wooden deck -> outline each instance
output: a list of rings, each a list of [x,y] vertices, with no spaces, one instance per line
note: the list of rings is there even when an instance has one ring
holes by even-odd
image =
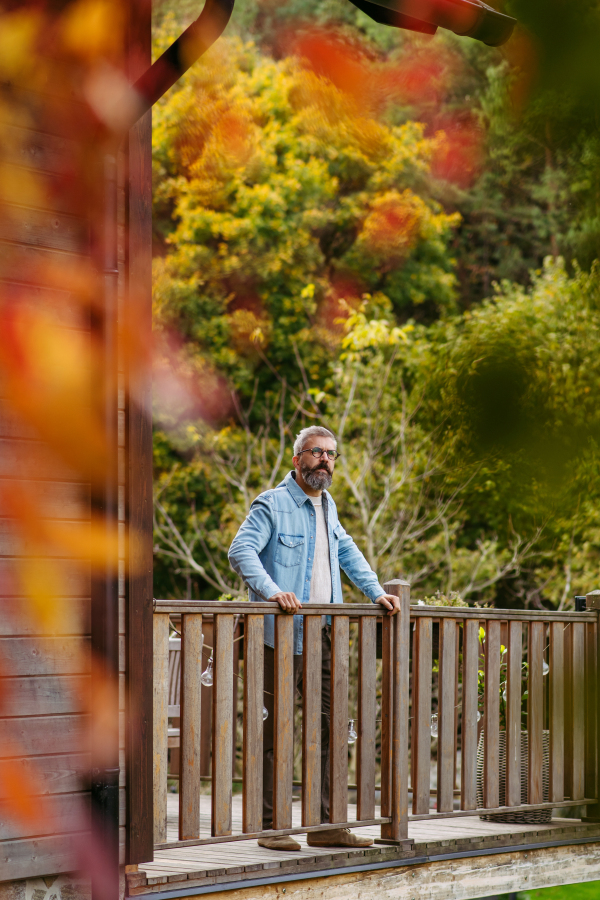
[[[336,870],[356,866],[367,866],[399,860],[428,859],[454,853],[475,854],[481,851],[557,842],[575,842],[596,837],[600,841],[600,825],[583,823],[579,820],[558,818],[546,825],[521,825],[487,822],[471,816],[434,821],[409,823],[409,837],[414,843],[408,851],[384,845],[375,845],[367,850],[346,851],[334,848],[318,849],[308,847],[304,835],[298,837],[302,848],[300,852],[284,853],[260,848],[256,840],[242,841],[157,851],[153,863],[141,864],[139,872],[128,876],[129,895],[159,892],[220,884],[239,884],[259,878],[282,877],[310,871]],[[177,841],[178,794],[170,794],[168,798],[168,840]],[[203,795],[201,799],[201,815],[202,833],[208,836],[210,827],[210,796]],[[233,832],[241,832],[242,814],[241,795],[233,798]],[[354,829],[358,833],[377,838],[381,832],[378,826]],[[293,826],[300,825],[300,801],[293,802]],[[355,817],[355,807],[349,805],[349,818]]]

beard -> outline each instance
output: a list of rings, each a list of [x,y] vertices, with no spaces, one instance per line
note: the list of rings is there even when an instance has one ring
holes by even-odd
[[[305,482],[311,489],[321,491],[330,487],[332,482],[332,475],[326,465],[322,463],[314,469],[306,464],[301,464],[301,473]]]

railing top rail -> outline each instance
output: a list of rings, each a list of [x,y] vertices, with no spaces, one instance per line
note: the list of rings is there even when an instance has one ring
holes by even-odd
[[[597,622],[598,610],[589,610],[585,612],[569,612],[525,610],[486,609],[455,607],[444,607],[420,605],[411,605],[410,610],[411,617],[417,617],[492,620],[587,622]],[[250,603],[246,601],[230,601],[224,602],[214,601],[174,600],[154,599],[154,613],[183,614],[194,613],[208,615],[218,614],[239,615],[259,615],[263,614],[288,615],[282,611],[276,602]],[[313,615],[381,616],[385,613],[379,604],[318,604],[310,603],[303,606],[300,615]]]

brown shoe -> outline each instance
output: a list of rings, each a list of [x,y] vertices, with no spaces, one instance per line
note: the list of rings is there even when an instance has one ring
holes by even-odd
[[[307,845],[314,847],[337,847],[364,848],[372,846],[373,840],[353,833],[347,828],[324,830],[307,833]]]
[[[301,849],[301,845],[289,835],[281,835],[277,836],[258,838],[258,845],[267,849],[281,851],[298,851]]]

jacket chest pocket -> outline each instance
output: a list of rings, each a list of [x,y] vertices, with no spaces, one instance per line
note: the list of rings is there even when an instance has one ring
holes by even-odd
[[[301,563],[305,539],[303,535],[292,535],[279,533],[274,558],[277,564],[287,567],[297,566]]]

